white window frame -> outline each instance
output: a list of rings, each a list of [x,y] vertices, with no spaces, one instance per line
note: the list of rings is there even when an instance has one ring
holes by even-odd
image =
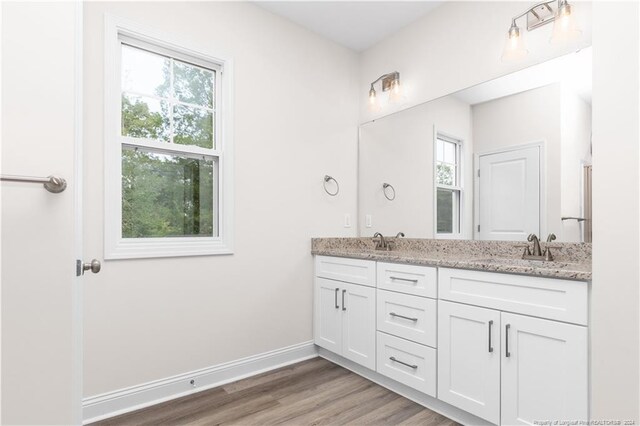
[[[434,222],[434,235],[436,239],[459,239],[463,238],[464,219],[464,188],[463,161],[464,157],[463,152],[465,142],[461,139],[438,130],[434,128],[434,133],[433,138],[434,142],[433,147],[433,178],[434,188],[433,192],[434,206],[433,212]],[[454,221],[454,232],[450,233],[438,233],[437,192],[439,188],[450,190],[458,191],[459,195],[458,206],[458,222]],[[437,146],[438,140],[457,144],[456,153],[456,180],[458,184],[453,186],[438,184],[437,177],[437,166],[438,162],[437,153]]]
[[[203,49],[193,48],[193,43],[176,40],[161,32],[145,27],[126,19],[105,14],[105,116],[104,120],[105,186],[104,259],[123,259],[232,254],[234,238],[233,215],[234,206],[233,187],[233,93],[233,62],[230,58],[212,54]],[[121,137],[121,45],[123,41],[130,45],[145,47],[155,52],[205,66],[216,70],[215,117],[215,146],[213,150],[204,148],[179,146],[138,138]],[[217,185],[214,185],[214,204],[218,210],[213,212],[218,222],[213,224],[218,236],[210,237],[122,238],[122,150],[124,146],[135,146],[151,149],[155,152],[200,154],[214,157],[214,167],[218,168]]]

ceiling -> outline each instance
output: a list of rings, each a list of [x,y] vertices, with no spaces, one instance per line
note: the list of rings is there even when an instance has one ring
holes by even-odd
[[[257,1],[253,3],[273,13],[286,18],[318,34],[356,51],[363,51],[439,6],[443,1]]]

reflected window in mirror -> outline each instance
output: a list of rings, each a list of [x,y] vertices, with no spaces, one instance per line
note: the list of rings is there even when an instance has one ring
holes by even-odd
[[[435,196],[436,238],[459,238],[461,233],[462,213],[461,204],[462,196],[461,161],[462,141],[439,133],[436,139],[435,172],[436,192]]]

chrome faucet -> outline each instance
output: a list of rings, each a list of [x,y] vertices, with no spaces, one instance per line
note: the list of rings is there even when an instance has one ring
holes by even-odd
[[[391,248],[388,242],[387,242],[382,234],[378,232],[376,232],[373,237],[373,241],[376,243],[375,250],[384,250],[389,251]],[[376,238],[380,238],[377,241]]]
[[[398,232],[396,236],[396,238],[403,237],[405,237],[405,234],[402,232]]]

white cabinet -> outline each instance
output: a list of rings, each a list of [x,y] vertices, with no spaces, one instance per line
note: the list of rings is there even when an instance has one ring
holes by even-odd
[[[506,425],[529,425],[542,420],[588,420],[588,389],[587,328],[579,326],[508,313],[501,313],[503,349],[502,357],[502,407],[501,424]]]
[[[377,294],[377,330],[421,344],[436,347],[436,319],[437,303],[435,299],[420,297],[378,289]]]
[[[527,276],[512,274],[445,268],[438,268],[438,294],[441,299],[500,310],[519,313],[527,315],[583,325],[587,325],[588,313],[588,285],[584,282]]]
[[[314,300],[314,336],[315,344],[337,353],[341,353],[342,341],[342,312],[340,307],[341,287],[343,283],[321,278],[316,278]]]
[[[374,370],[376,366],[375,356],[376,352],[376,315],[375,288],[370,286],[350,283],[316,276],[314,294],[314,343],[320,346],[366,367]],[[317,260],[317,274],[343,278],[356,277],[355,281],[375,284],[375,275],[365,271],[375,271],[375,262],[325,257]]]
[[[392,291],[418,296],[436,298],[437,296],[437,270],[433,267],[377,262],[377,288]]]
[[[498,424],[500,420],[500,363],[501,359],[500,320],[500,311],[443,301],[438,301],[438,398],[448,403],[493,423]]]
[[[341,355],[372,370],[376,368],[375,354],[376,352],[375,327],[376,317],[375,288],[352,284],[342,283],[341,298],[342,326],[342,346]]]
[[[378,331],[377,356],[377,371],[384,375],[433,397],[436,397],[436,350],[432,348]]]
[[[580,326],[439,300],[438,333],[438,398],[495,424],[512,425],[527,425],[544,420],[588,420],[588,400],[587,327]]]
[[[314,338],[317,345],[403,384],[494,424],[511,425],[528,425],[544,421],[588,420],[588,283],[582,282],[499,273],[409,265],[325,256],[316,256],[314,311]]]

